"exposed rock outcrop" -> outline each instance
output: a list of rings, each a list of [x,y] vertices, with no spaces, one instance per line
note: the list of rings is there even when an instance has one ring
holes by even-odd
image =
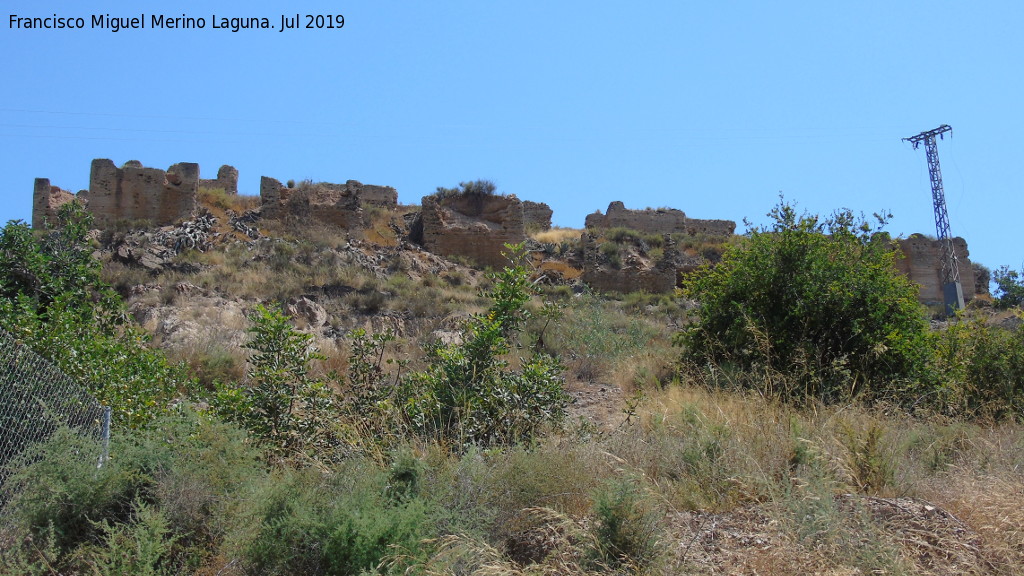
[[[217,220],[208,213],[173,227],[169,226],[154,230],[144,230],[132,232],[115,238],[109,245],[114,259],[123,263],[156,271],[174,266],[174,256],[183,251],[191,250],[206,251],[211,247],[213,239],[220,236],[214,230]]]
[[[422,237],[423,246],[431,252],[448,257],[454,256],[466,258],[481,266],[501,267],[507,264],[505,243],[518,244],[526,240],[523,203],[513,195],[506,196],[477,194],[465,194],[440,198],[435,195],[423,197],[421,213]]]
[[[166,171],[155,168],[144,168],[139,161],[129,161],[120,169],[110,159],[94,159],[91,166],[88,208],[98,226],[102,228],[119,221],[146,220],[158,226],[167,225],[194,217],[198,207],[197,195],[199,180],[199,165],[194,163],[180,163],[173,165]]]
[[[611,202],[605,214],[598,211],[585,217],[585,227],[603,229],[622,227],[649,233],[662,234],[682,233],[692,235],[701,234],[713,236],[731,236],[735,231],[736,225],[734,221],[724,220],[705,220],[688,218],[683,211],[672,208],[665,208],[637,210],[626,209],[622,201]]]

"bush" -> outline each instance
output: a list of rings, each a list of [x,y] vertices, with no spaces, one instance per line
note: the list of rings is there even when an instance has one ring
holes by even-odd
[[[841,401],[863,394],[876,398],[890,393],[905,394],[899,387],[922,373],[928,356],[927,325],[917,299],[917,287],[896,271],[893,262],[895,254],[887,235],[879,233],[889,217],[877,215],[877,228],[845,209],[824,220],[805,214],[798,216],[793,206],[782,202],[768,214],[775,222],[770,228],[752,228],[744,242],[729,249],[718,266],[704,267],[686,279],[685,293],[698,302],[693,323],[676,337],[675,342],[686,347],[683,363],[693,373],[705,373],[708,366],[785,375],[781,378],[756,378],[743,382],[765,394],[793,400],[816,398],[826,401]]]
[[[238,423],[265,443],[269,455],[275,458],[286,458],[302,454],[315,457],[326,455],[322,452],[337,445],[333,432],[334,398],[326,383],[310,375],[310,361],[324,358],[313,348],[312,335],[299,332],[290,325],[288,319],[280,310],[259,305],[250,318],[253,324],[249,331],[251,338],[245,347],[251,349],[249,379],[252,383],[246,390],[234,384],[221,387],[215,399],[215,406],[224,417]]]
[[[935,353],[931,369],[931,377],[935,383],[935,401],[944,411],[959,415],[993,418],[1012,417],[1020,418],[1024,410],[1024,331],[985,324],[983,319],[964,319],[933,335]]]
[[[134,428],[142,427],[162,413],[178,394],[193,385],[182,365],[171,365],[163,354],[147,347],[147,338],[125,314],[121,300],[100,277],[100,263],[93,258],[89,235],[91,217],[75,202],[61,208],[57,227],[35,235],[23,222],[10,222],[0,233],[0,327],[51,361],[66,374],[81,381],[98,400],[112,408],[112,418],[114,426]]]
[[[183,408],[158,418],[143,431],[117,432],[111,437],[110,458],[97,468],[102,449],[98,442],[65,429],[21,456],[16,472],[4,486],[14,496],[3,512],[15,534],[26,542],[29,564],[42,552],[56,571],[60,566],[54,562],[73,564],[83,558],[101,573],[117,573],[116,567],[124,562],[141,562],[152,568],[177,565],[182,556],[200,557],[219,546],[228,530],[231,516],[249,495],[248,483],[261,481],[266,475],[256,451],[246,445],[239,430],[214,418]],[[24,535],[46,545],[42,550]]]
[[[473,181],[459,183],[458,187],[452,188],[437,187],[435,195],[438,199],[442,199],[461,196],[476,196],[480,197],[493,196],[497,188],[496,184],[489,180],[478,179]]]
[[[528,313],[525,307],[531,296],[530,272],[525,266],[513,264],[492,275],[493,286],[486,295],[493,301],[487,313],[472,316],[464,328],[463,343],[431,346],[427,351],[428,368],[406,379],[408,402],[403,402],[408,420],[421,432],[451,441],[458,445],[503,445],[532,440],[547,426],[560,423],[565,416],[568,397],[562,387],[562,367],[554,358],[539,352],[520,358],[520,369],[513,370],[505,356],[512,352]],[[517,254],[522,254],[522,246],[508,246]]]
[[[44,312],[51,303],[63,295],[83,304],[96,300],[110,306],[116,303],[113,293],[101,280],[101,263],[92,257],[93,248],[89,239],[92,218],[77,201],[61,206],[57,222],[47,222],[47,229],[36,234],[25,222],[17,220],[9,222],[0,234],[0,298],[13,300],[20,296],[28,296],[39,312]]]
[[[1018,272],[1004,265],[993,273],[993,278],[997,285],[996,303],[999,308],[1020,307],[1024,302],[1024,280]]]
[[[636,482],[627,478],[612,480],[594,495],[594,510],[597,522],[594,528],[597,546],[597,554],[601,562],[613,566],[629,566],[635,568],[641,568],[651,563],[656,558],[658,550],[658,539],[661,529],[658,511],[639,489]]]
[[[284,471],[268,485],[255,519],[256,533],[242,550],[244,562],[255,574],[314,574],[353,575],[373,572],[385,556],[400,551],[416,551],[423,538],[431,536],[426,504],[420,499],[388,498],[387,476],[364,460],[354,460],[335,470],[332,476],[323,476],[318,470]]]

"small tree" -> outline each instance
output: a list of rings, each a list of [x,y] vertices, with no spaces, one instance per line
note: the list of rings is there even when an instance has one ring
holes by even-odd
[[[121,299],[101,278],[102,264],[94,258],[90,237],[91,217],[77,202],[71,202],[61,208],[56,222],[48,223],[46,230],[33,230],[22,221],[10,221],[0,232],[0,327],[58,366],[64,373],[79,380],[101,403],[111,407],[114,426],[136,428],[145,426],[165,410],[170,402],[192,384],[183,366],[170,364],[162,352],[147,347],[148,338],[125,313]]]
[[[522,250],[520,246],[509,246],[513,263],[491,276],[495,286],[486,294],[493,302],[487,312],[473,316],[464,327],[462,343],[430,346],[427,351],[428,369],[411,375],[406,381],[408,401],[404,403],[407,418],[417,430],[464,444],[487,445],[505,445],[531,440],[547,426],[557,424],[564,418],[569,398],[563,389],[562,367],[554,358],[539,352],[520,358],[520,369],[512,369],[507,357],[516,347],[518,334],[528,316],[525,306],[530,297],[532,286],[529,280],[529,270],[521,264]]]
[[[316,450],[333,446],[332,423],[333,396],[325,382],[310,375],[310,362],[323,358],[312,344],[312,335],[299,332],[291,326],[287,317],[279,310],[258,305],[251,316],[250,341],[244,346],[253,351],[250,358],[249,387],[226,386],[219,390],[215,402],[219,412],[227,418],[238,423],[266,443],[270,455],[280,457],[290,457],[302,452],[315,457]]]
[[[686,348],[683,365],[692,371],[707,373],[707,367],[733,369],[773,376],[748,379],[744,382],[767,394],[792,399],[815,397],[828,401],[843,400],[865,392],[878,395],[920,373],[927,359],[926,323],[917,299],[917,287],[894,268],[895,252],[886,234],[880,233],[890,215],[876,215],[876,226],[844,209],[823,220],[809,214],[798,215],[794,207],[782,201],[768,214],[775,222],[768,228],[751,228],[745,241],[729,249],[719,264],[702,268],[687,279],[685,293],[698,301],[694,322],[677,336],[676,342]]]
[[[996,304],[1000,308],[1020,307],[1024,302],[1024,280],[1018,272],[1005,265],[993,272],[993,278],[997,286]]]

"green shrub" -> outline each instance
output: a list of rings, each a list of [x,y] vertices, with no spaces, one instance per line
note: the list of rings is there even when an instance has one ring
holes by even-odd
[[[621,244],[622,243],[636,243],[642,240],[645,236],[640,232],[631,228],[619,227],[615,227],[607,230],[604,234],[604,236],[608,241]]]
[[[131,465],[123,466],[117,458],[101,468],[96,468],[103,451],[99,441],[84,437],[67,428],[58,431],[47,441],[37,445],[22,454],[12,467],[16,471],[3,487],[15,496],[4,512],[10,512],[20,530],[37,538],[49,536],[51,544],[62,554],[68,554],[79,545],[96,539],[100,532],[93,521],[106,518],[125,522],[129,517],[131,503],[146,485],[146,479],[139,476]]]
[[[141,500],[136,500],[132,507],[132,517],[130,522],[113,524],[106,520],[96,523],[103,533],[101,545],[89,549],[86,554],[86,563],[102,576],[160,576],[180,573],[170,554],[177,538],[171,533],[170,524],[159,509],[147,504]]]
[[[996,303],[999,308],[1020,307],[1024,302],[1024,280],[1019,272],[1004,265],[992,273],[993,278],[997,285],[996,292]]]
[[[600,251],[607,259],[609,264],[616,269],[621,267],[621,260],[620,247],[618,244],[611,242],[605,242],[600,245]]]
[[[932,361],[930,378],[934,381],[934,395],[926,399],[943,411],[959,415],[994,418],[1013,417],[1020,418],[1024,407],[1024,331],[986,324],[983,318],[960,320],[932,336],[935,353]]]
[[[594,528],[597,546],[597,557],[602,563],[612,566],[628,566],[636,569],[651,564],[659,553],[658,540],[662,530],[658,509],[641,491],[636,481],[628,478],[621,478],[609,482],[594,495],[594,512],[597,521]]]
[[[457,188],[451,188],[437,187],[435,195],[438,199],[442,199],[463,196],[473,196],[480,197],[493,196],[497,188],[496,184],[489,180],[479,179],[474,181],[460,182]]]
[[[427,350],[428,368],[405,379],[407,401],[403,402],[408,420],[421,432],[454,442],[457,446],[511,444],[532,439],[548,426],[560,423],[564,417],[568,398],[562,387],[561,365],[552,357],[538,352],[520,358],[520,369],[512,369],[506,357],[517,344],[517,338],[529,314],[525,307],[533,290],[529,270],[524,266],[515,263],[491,275],[493,285],[486,295],[493,301],[487,313],[473,315],[464,328],[463,342],[449,345],[433,344]],[[514,253],[522,254],[522,247],[509,246]]]
[[[257,513],[255,534],[242,550],[244,562],[255,574],[311,574],[354,575],[373,571],[385,557],[399,550],[414,554],[423,539],[431,536],[428,509],[424,501],[414,498],[392,499],[388,494],[387,475],[366,461],[356,460],[335,469],[329,478],[313,470],[283,471],[267,486],[268,492],[262,495]]]
[[[129,319],[118,296],[101,279],[99,262],[93,258],[89,233],[91,218],[76,202],[62,206],[57,227],[36,235],[23,223],[13,220],[0,233],[0,326],[36,352],[50,360],[66,374],[81,381],[99,401],[111,407],[113,424],[118,427],[138,428],[145,425],[167,409],[168,404],[183,391],[194,386],[182,366],[171,365],[163,354],[147,347],[147,338]]]
[[[49,566],[47,573],[182,573],[186,564],[193,566],[219,548],[241,518],[254,487],[262,484],[267,476],[260,453],[247,444],[240,429],[184,407],[157,418],[141,431],[114,431],[108,458],[101,467],[96,467],[102,450],[98,443],[65,429],[23,455],[16,466],[17,471],[3,488],[14,497],[4,510],[6,534],[23,543],[4,557],[7,562],[24,567],[21,573],[32,573],[31,567]]]
[[[253,324],[249,331],[252,339],[244,346],[254,352],[250,359],[249,387],[244,389],[236,384],[223,385],[215,397],[215,406],[222,416],[238,423],[263,442],[272,458],[288,458],[300,455],[319,457],[337,445],[333,424],[336,413],[334,398],[325,381],[310,376],[310,362],[323,358],[312,345],[313,336],[296,330],[280,310],[258,305],[250,319]]]
[[[760,387],[763,394],[794,400],[817,398],[831,403],[864,394],[873,398],[895,394],[901,401],[913,401],[917,390],[903,390],[907,382],[921,375],[928,357],[927,324],[917,300],[917,287],[896,271],[893,262],[895,254],[886,235],[878,233],[888,217],[877,215],[878,229],[845,209],[824,220],[806,214],[798,216],[794,207],[783,202],[770,212],[775,224],[765,229],[752,228],[743,244],[731,247],[717,266],[702,268],[686,279],[685,293],[698,302],[693,323],[676,337],[675,342],[687,348],[682,362],[694,374],[706,373],[708,365],[747,371],[783,373],[786,377],[745,379],[744,385]]]

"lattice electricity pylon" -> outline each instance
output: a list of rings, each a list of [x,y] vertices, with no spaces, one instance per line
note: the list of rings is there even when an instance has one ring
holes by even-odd
[[[924,141],[929,172],[936,225],[936,235],[943,248],[943,255],[941,263],[941,275],[947,308],[955,310],[964,308],[958,261],[950,230],[948,213],[944,194],[936,140],[936,136],[943,138],[945,133],[952,133],[952,128],[948,125],[944,124],[935,129],[927,131],[903,140],[912,143],[914,150]]]

